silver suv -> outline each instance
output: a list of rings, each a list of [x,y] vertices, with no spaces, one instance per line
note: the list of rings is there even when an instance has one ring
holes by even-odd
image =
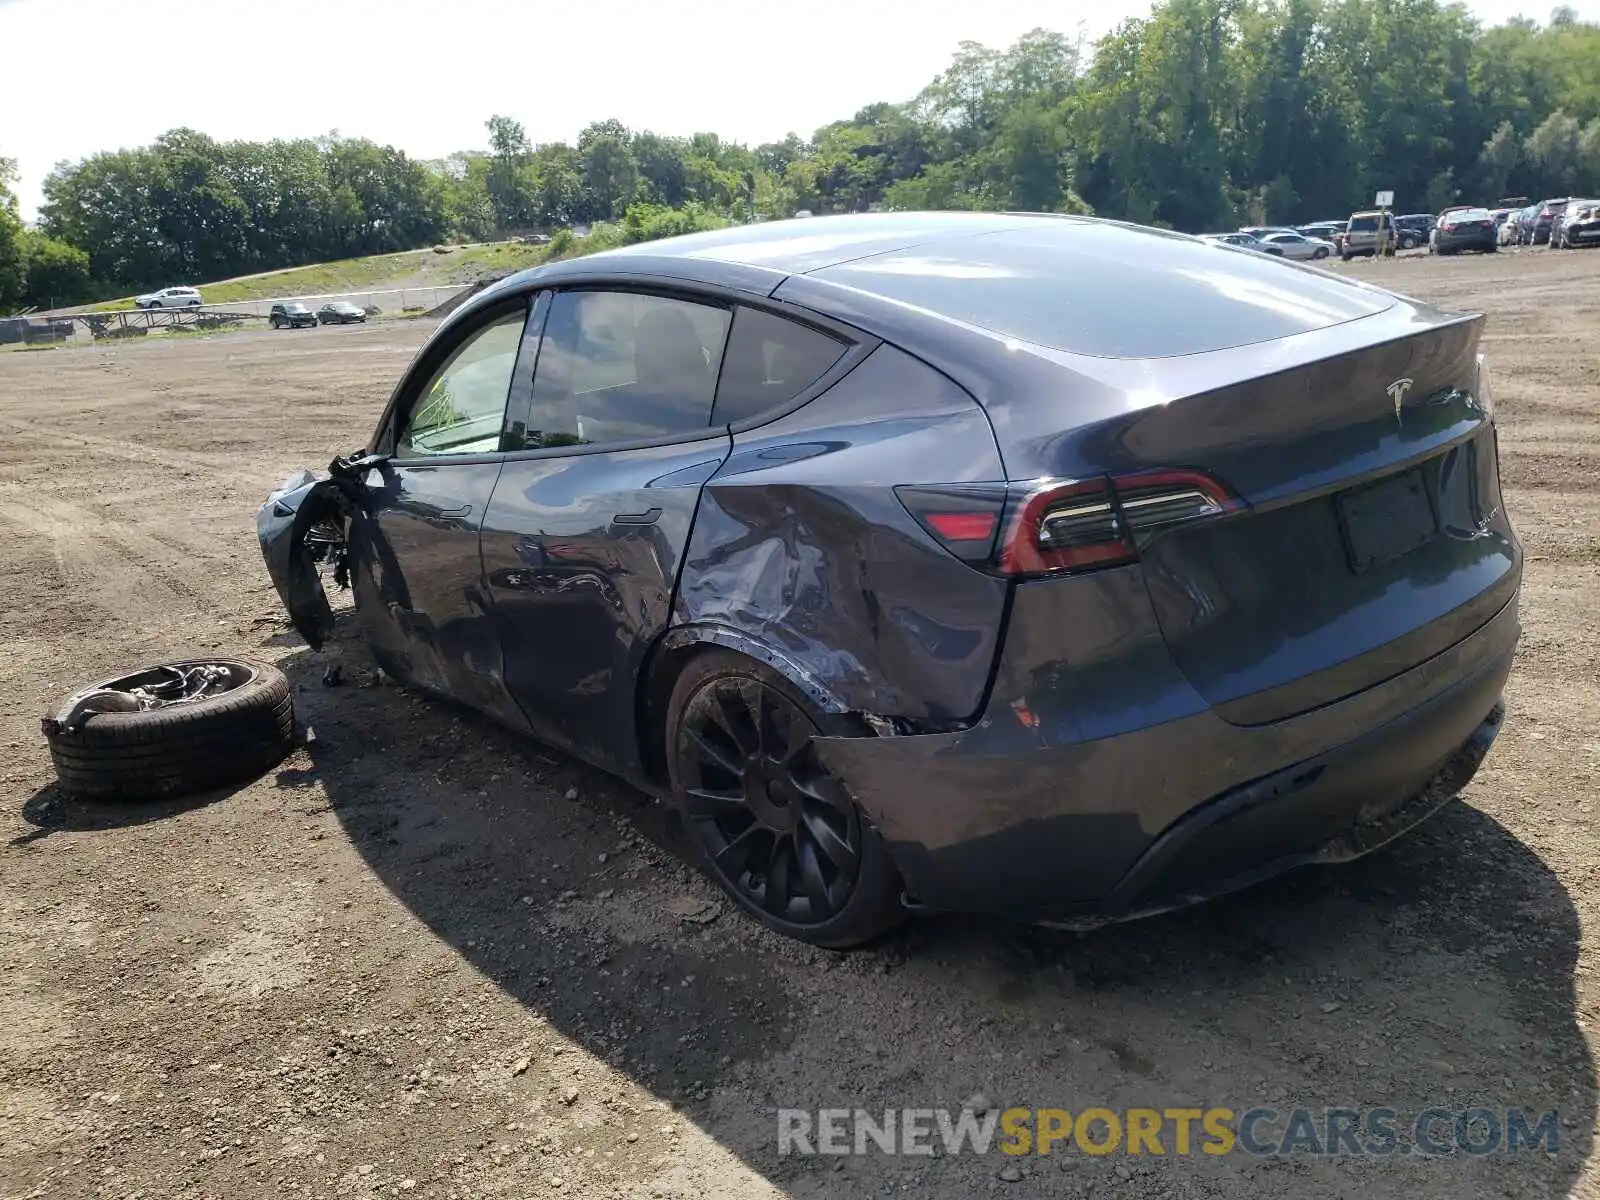
[[[1392,252],[1395,247],[1392,219],[1387,212],[1375,210],[1353,213],[1348,221],[1340,251],[1342,260],[1347,262],[1357,255],[1377,256],[1382,251]]]

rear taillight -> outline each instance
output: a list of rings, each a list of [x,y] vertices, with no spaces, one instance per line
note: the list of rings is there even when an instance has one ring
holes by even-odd
[[[1137,554],[1128,528],[1119,515],[1109,478],[1102,477],[1086,481],[1037,483],[1014,504],[996,566],[1007,575],[1031,575],[1108,566],[1133,560]]]
[[[1143,542],[1142,536],[1181,522],[1224,514],[1243,508],[1243,502],[1224,485],[1205,473],[1191,470],[1171,470],[1116,476],[1115,483],[1120,505],[1137,541]]]
[[[919,522],[957,558],[1009,576],[1022,577],[1091,570],[1137,561],[1139,549],[1160,533],[1176,525],[1222,515],[1242,508],[1244,503],[1220,482],[1199,470],[1173,469],[1071,480],[1038,480],[1007,485],[955,485],[947,487],[896,488],[898,496]]]

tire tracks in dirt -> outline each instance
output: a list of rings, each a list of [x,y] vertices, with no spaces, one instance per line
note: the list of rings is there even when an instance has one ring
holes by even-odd
[[[160,626],[207,606],[205,593],[185,575],[167,565],[173,557],[171,548],[160,540],[124,522],[109,518],[17,484],[0,483],[0,522],[50,542],[64,589],[91,599],[95,606],[125,621],[130,615]]]
[[[113,461],[131,461],[190,473],[203,472],[219,476],[236,466],[236,460],[225,454],[211,454],[193,451],[172,451],[137,442],[109,438],[83,433],[41,429],[34,425],[11,422],[0,428],[15,452],[18,438],[46,450],[86,451]]]

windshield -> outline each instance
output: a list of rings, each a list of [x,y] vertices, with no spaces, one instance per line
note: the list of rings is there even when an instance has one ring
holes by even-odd
[[[1449,214],[1449,218],[1452,222],[1481,221],[1492,220],[1491,215],[1487,209],[1465,209]]]

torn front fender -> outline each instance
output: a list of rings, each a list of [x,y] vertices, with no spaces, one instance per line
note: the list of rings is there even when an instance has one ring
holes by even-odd
[[[333,613],[318,570],[317,553],[307,539],[314,525],[342,517],[345,501],[342,481],[324,473],[301,469],[287,478],[266,500],[257,513],[257,531],[268,572],[294,626],[311,648],[321,648],[333,631]]]

